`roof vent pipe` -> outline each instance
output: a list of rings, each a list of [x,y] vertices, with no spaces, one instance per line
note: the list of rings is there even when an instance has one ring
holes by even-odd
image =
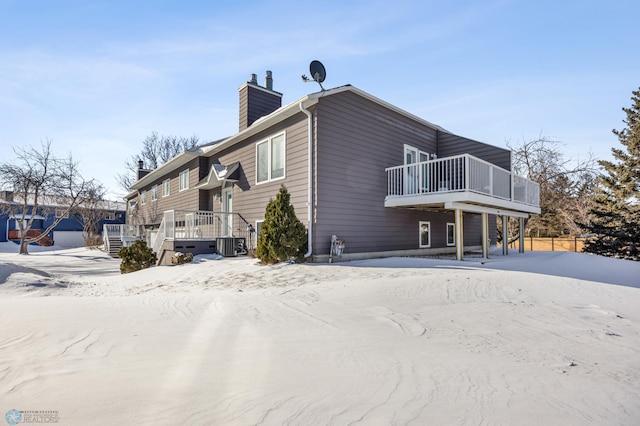
[[[257,74],[253,73],[251,75],[250,83],[257,85],[258,84],[257,81]]]
[[[265,84],[266,89],[273,91],[273,84],[272,71],[268,70],[266,71]]]

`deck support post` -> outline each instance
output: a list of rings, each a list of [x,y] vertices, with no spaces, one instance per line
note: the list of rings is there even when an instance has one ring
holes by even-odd
[[[524,253],[524,218],[520,216],[519,221],[519,253]]]
[[[455,209],[455,230],[456,252],[456,259],[460,261],[463,260],[464,247],[463,244],[464,239],[463,236],[463,213],[462,209]]]
[[[503,242],[502,246],[503,250],[502,251],[504,256],[508,255],[508,216],[504,215],[502,217],[502,238]]]
[[[489,256],[489,222],[488,217],[489,217],[488,213],[482,213],[482,257],[488,260]]]

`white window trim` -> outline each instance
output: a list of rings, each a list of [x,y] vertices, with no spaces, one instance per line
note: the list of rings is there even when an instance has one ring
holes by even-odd
[[[181,171],[179,175],[179,192],[182,191],[189,189],[190,170],[188,169]],[[182,177],[185,172],[187,177],[186,182],[186,187],[183,187],[183,181]]]
[[[151,191],[151,201],[157,201],[158,197],[158,185],[156,184],[157,185],[153,185]]]
[[[165,197],[169,196],[171,191],[170,188],[170,184],[171,180],[170,178],[168,179],[163,180],[163,186],[162,184],[163,190],[163,195],[161,196]]]
[[[260,220],[256,220],[255,223],[255,227],[256,241],[256,245],[257,243],[257,239],[260,233],[262,226],[263,222],[264,224],[264,219]]]
[[[146,198],[147,192],[148,191],[144,190],[140,192],[140,204],[142,205],[146,204]]]
[[[407,144],[404,144],[404,153],[403,157],[404,165],[407,165],[407,154],[409,151],[413,151],[417,154],[416,163],[421,163],[419,162],[427,161],[436,155],[434,154],[430,154],[415,147]],[[426,160],[421,160],[420,157],[424,156],[428,159]]]
[[[419,247],[422,248],[427,248],[431,247],[431,225],[430,221],[420,221],[419,224]],[[428,235],[429,239],[427,245],[423,245],[422,242],[422,228],[423,224],[427,224],[429,231]]]
[[[65,209],[61,208],[56,208],[54,214],[55,218],[69,218],[70,216],[68,210],[65,214]]]
[[[446,245],[449,246],[454,246],[456,245],[455,238],[455,223],[447,223],[446,226]],[[448,239],[449,235],[449,227],[452,227],[453,229],[453,241],[451,242],[450,243]]]
[[[404,178],[407,183],[405,186],[405,195],[414,194],[428,190],[429,186],[429,175],[425,173],[425,166],[415,166],[413,167],[406,167],[404,171]],[[434,157],[428,153],[408,144],[404,144],[403,157],[404,166],[408,166],[414,164],[422,163]],[[415,156],[415,162],[411,163],[407,163],[407,157],[410,152],[412,156]]]
[[[255,177],[256,185],[260,185],[284,179],[286,178],[286,156],[286,147],[287,143],[286,136],[286,132],[282,132],[271,136],[266,139],[256,143],[255,152]],[[275,178],[271,178],[272,164],[272,140],[282,135],[284,138],[284,144],[283,155],[284,153],[283,165],[284,171],[283,176]],[[262,181],[258,181],[258,148],[262,143],[267,143],[267,159],[268,157],[267,168],[268,176],[266,180]]]

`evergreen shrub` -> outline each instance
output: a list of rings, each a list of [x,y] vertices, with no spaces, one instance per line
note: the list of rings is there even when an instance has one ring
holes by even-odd
[[[266,208],[264,221],[257,242],[256,255],[263,264],[271,264],[291,260],[299,262],[303,261],[307,240],[307,232],[305,226],[297,219],[294,208],[290,201],[290,195],[285,186],[283,185],[274,199],[269,202]]]
[[[129,273],[148,268],[156,264],[157,260],[157,256],[153,251],[144,241],[139,240],[127,247],[123,247],[119,250],[118,255],[122,260],[120,267],[121,273]]]

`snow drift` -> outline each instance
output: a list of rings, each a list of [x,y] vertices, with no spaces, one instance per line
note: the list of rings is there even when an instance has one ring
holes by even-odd
[[[315,264],[259,266],[254,259],[198,256],[192,264],[156,268],[120,276],[117,261],[95,251],[75,249],[46,251],[26,256],[0,252],[0,410],[56,410],[60,424],[77,425],[147,424],[510,424],[531,425],[637,424],[640,420],[640,288],[640,264],[574,253],[530,253],[466,260],[395,258],[324,265]]]

